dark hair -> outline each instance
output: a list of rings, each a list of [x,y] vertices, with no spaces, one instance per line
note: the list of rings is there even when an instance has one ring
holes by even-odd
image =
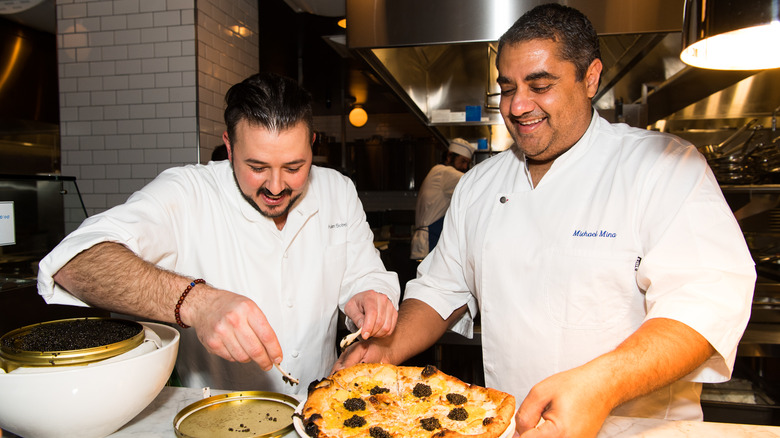
[[[576,9],[556,3],[551,3],[537,6],[524,14],[499,38],[496,61],[497,66],[502,49],[505,45],[537,39],[549,39],[560,43],[560,56],[565,60],[571,62],[575,65],[578,81],[583,80],[588,68],[593,61],[601,58],[597,33],[586,16]]]
[[[301,121],[305,122],[311,135],[313,131],[313,119],[310,93],[301,87],[292,79],[273,73],[258,73],[231,87],[225,95],[226,108],[224,114],[229,141],[233,144],[236,124],[243,119],[251,124],[261,126],[271,131],[278,132],[291,128]]]

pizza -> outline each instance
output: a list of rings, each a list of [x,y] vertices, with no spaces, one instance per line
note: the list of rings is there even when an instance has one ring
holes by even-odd
[[[363,363],[338,371],[329,377],[310,385],[308,397],[299,414],[306,434],[313,438],[358,438],[362,437],[383,438],[454,438],[459,437],[482,438],[496,438],[502,435],[514,418],[515,400],[512,395],[493,389],[468,384],[433,367],[408,367],[385,364],[367,364]]]

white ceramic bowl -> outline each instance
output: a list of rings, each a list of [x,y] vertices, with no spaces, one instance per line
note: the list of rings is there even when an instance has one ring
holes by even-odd
[[[161,338],[161,348],[125,360],[81,366],[59,367],[51,372],[21,373],[0,373],[0,429],[28,438],[70,437],[89,438],[102,438],[114,432],[132,419],[151,403],[168,381],[175,363],[179,342],[179,331],[164,324],[142,322],[145,327],[154,331]]]

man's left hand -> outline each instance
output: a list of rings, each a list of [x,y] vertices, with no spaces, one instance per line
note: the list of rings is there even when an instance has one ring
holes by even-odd
[[[363,339],[367,339],[373,336],[382,337],[390,335],[395,328],[397,320],[398,313],[390,299],[385,295],[371,290],[367,290],[357,294],[349,300],[345,307],[346,316],[352,320],[361,330],[361,335]]]

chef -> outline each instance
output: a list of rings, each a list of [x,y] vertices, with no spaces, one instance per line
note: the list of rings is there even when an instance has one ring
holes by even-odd
[[[692,420],[701,419],[700,396],[702,382],[721,382],[730,379],[738,343],[749,318],[755,269],[742,235],[709,167],[693,145],[673,136],[606,122],[592,107],[591,100],[597,91],[602,68],[596,32],[580,11],[554,3],[535,7],[518,20],[499,40],[497,63],[501,114],[515,142],[512,148],[476,166],[463,177],[455,191],[439,244],[420,266],[417,278],[407,285],[397,328],[391,337],[358,344],[342,356],[336,368],[362,360],[399,363],[434,343],[448,328],[471,338],[474,318],[480,311],[486,385],[512,393],[518,399],[517,430],[524,437],[595,437],[608,414]]]
[[[340,310],[346,314],[349,325],[361,328],[363,337],[389,335],[395,326],[400,289],[396,273],[386,271],[373,242],[373,237],[353,183],[336,171],[312,166],[313,139],[311,96],[293,81],[273,74],[257,74],[232,87],[226,96],[224,140],[229,160],[168,169],[122,204],[88,219],[39,263],[39,292],[48,303],[97,306],[116,312],[178,324],[183,330],[176,368],[184,386],[242,390],[261,390],[305,394],[308,383],[326,376],[336,359],[336,329]],[[282,363],[282,369],[301,382],[289,387],[272,365]]]
[[[415,218],[415,229],[412,237],[411,248],[411,259],[422,260],[435,246],[440,236],[444,220],[444,216],[450,203],[453,192],[459,180],[471,165],[474,146],[461,138],[456,138],[450,141],[444,163],[435,165],[426,176],[417,195]]]

